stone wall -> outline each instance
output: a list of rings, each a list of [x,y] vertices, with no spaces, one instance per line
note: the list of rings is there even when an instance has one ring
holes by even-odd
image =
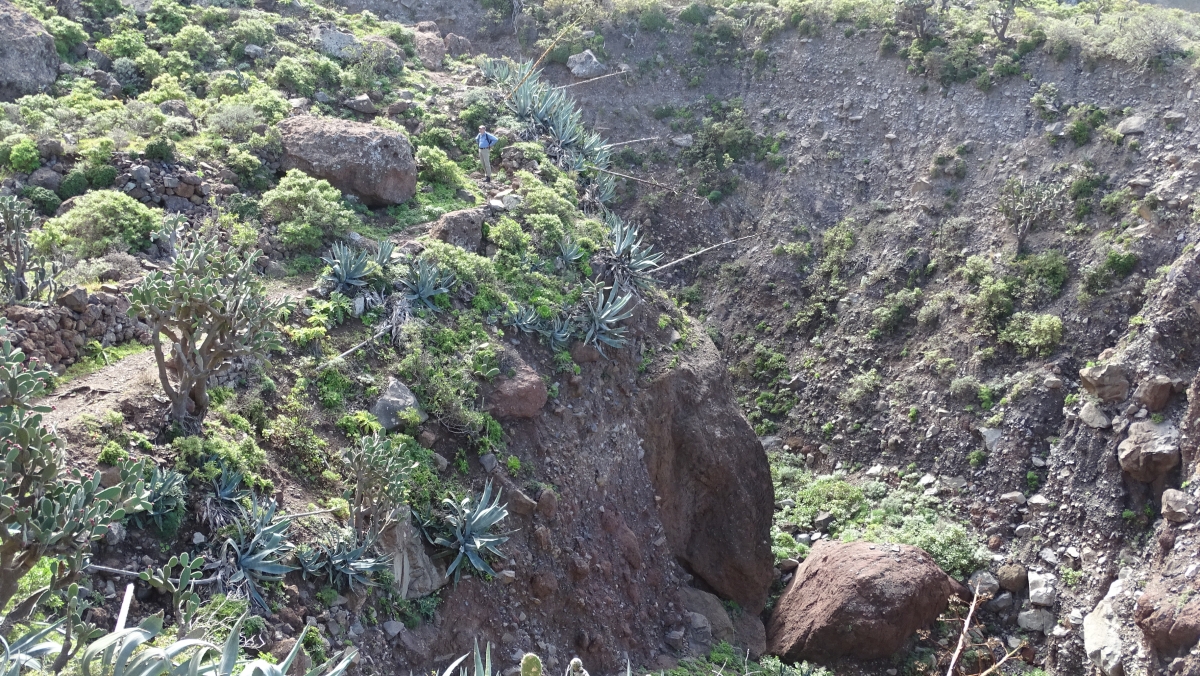
[[[79,360],[88,342],[95,340],[106,346],[136,339],[145,344],[150,343],[150,330],[147,325],[126,315],[130,302],[113,287],[106,286],[100,293],[88,294],[83,288],[75,288],[61,295],[53,306],[37,307],[15,305],[0,309],[0,314],[7,317],[9,326],[15,333],[14,343],[21,348],[29,359],[37,359],[47,364],[60,373],[68,366]]]

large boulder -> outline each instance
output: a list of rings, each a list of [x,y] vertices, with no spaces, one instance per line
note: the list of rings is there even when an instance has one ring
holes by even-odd
[[[1175,489],[1167,489],[1162,493],[1161,502],[1161,514],[1169,521],[1176,523],[1183,523],[1190,520],[1193,509],[1189,495],[1183,491]]]
[[[1100,399],[1102,403],[1108,403],[1124,401],[1128,396],[1130,384],[1123,367],[1119,364],[1103,364],[1103,365],[1087,367],[1080,370],[1081,383],[1084,389]]]
[[[283,120],[276,126],[281,134],[284,153],[283,169],[296,168],[310,175],[327,180],[342,191],[352,193],[368,206],[384,206],[405,202],[415,194],[417,171],[411,144],[402,134],[364,123],[302,115]]]
[[[1121,676],[1124,672],[1121,660],[1122,646],[1120,631],[1120,621],[1116,614],[1111,598],[1105,596],[1092,611],[1085,616],[1082,627],[1085,650],[1089,658],[1104,676]]]
[[[482,239],[482,225],[489,212],[488,207],[469,208],[448,213],[439,218],[430,231],[430,237],[452,244],[472,253],[476,253],[479,249]]]
[[[685,587],[680,590],[683,607],[689,612],[705,616],[711,631],[711,636],[714,641],[723,641],[732,642],[736,640],[736,633],[734,625],[721,600],[713,594],[691,587]]]
[[[773,560],[768,537],[774,509],[774,496],[767,459],[759,440],[733,401],[723,363],[712,344],[705,341],[678,367],[659,375],[642,393],[639,404],[643,414],[643,458],[659,501],[659,513],[672,554],[721,597],[734,600],[748,613],[757,614],[763,609],[773,577]]]
[[[412,412],[416,414],[421,423],[428,419],[427,414],[421,409],[415,396],[404,383],[392,377],[386,390],[371,408],[371,413],[375,416],[386,431],[391,431],[400,427],[405,423],[407,418],[411,418]]]
[[[435,71],[441,69],[446,52],[446,46],[444,40],[436,31],[436,26],[431,30],[418,30],[414,35],[414,45],[417,56],[426,69]]]
[[[1170,593],[1156,582],[1151,584],[1145,593],[1138,598],[1135,613],[1135,619],[1149,643],[1162,655],[1173,655],[1194,647],[1200,637],[1200,597],[1192,597],[1183,602],[1179,595]]]
[[[1147,420],[1141,420],[1130,425],[1128,437],[1118,445],[1118,459],[1123,470],[1133,479],[1150,484],[1162,477],[1180,462],[1180,433],[1177,427],[1167,422],[1157,423]]]
[[[1149,412],[1157,412],[1166,407],[1172,392],[1173,386],[1171,378],[1160,374],[1148,378],[1140,383],[1134,391],[1134,398],[1140,403],[1146,407]]]
[[[767,650],[789,662],[804,660],[827,662],[840,658],[877,659],[888,657],[900,649],[915,631],[932,623],[946,608],[955,585],[926,552],[915,547],[862,542],[846,543],[820,541],[798,570],[779,601],[767,625]]]
[[[428,595],[445,585],[448,581],[444,564],[440,565],[429,556],[425,549],[423,537],[410,518],[410,509],[406,505],[401,507],[396,516],[394,525],[384,531],[379,540],[380,550],[392,556],[395,591],[404,599],[420,598]]]
[[[312,37],[322,52],[326,55],[345,60],[355,60],[362,54],[362,44],[352,33],[343,30],[332,23],[326,22],[317,24],[312,30]]]
[[[0,0],[0,101],[13,101],[22,96],[38,93],[54,83],[58,75],[59,59],[52,37],[35,18],[9,0]]]

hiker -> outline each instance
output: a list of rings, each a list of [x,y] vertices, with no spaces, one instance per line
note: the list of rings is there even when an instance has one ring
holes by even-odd
[[[490,182],[492,178],[492,171],[490,165],[490,148],[498,142],[498,138],[487,131],[485,126],[481,125],[476,139],[478,143],[480,160],[485,176],[485,182]]]

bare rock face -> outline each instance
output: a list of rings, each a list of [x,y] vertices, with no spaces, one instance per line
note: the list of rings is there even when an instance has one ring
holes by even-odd
[[[460,56],[465,54],[469,54],[472,50],[472,45],[469,39],[454,33],[448,33],[444,39],[444,44],[447,52],[453,56]]]
[[[1118,447],[1118,459],[1123,470],[1133,479],[1147,483],[1151,483],[1162,477],[1179,463],[1180,459],[1179,443],[1180,435],[1178,428],[1168,422],[1156,423],[1144,419],[1130,425],[1128,436]]]
[[[488,209],[483,207],[450,212],[444,215],[435,223],[430,232],[432,237],[456,246],[473,253],[478,252],[482,239],[482,224],[488,213]]]
[[[401,134],[364,123],[297,115],[278,124],[284,150],[283,169],[297,168],[310,175],[327,180],[342,191],[354,194],[367,206],[383,206],[405,202],[415,194],[417,169],[410,142]]]
[[[0,101],[12,101],[22,96],[38,93],[53,84],[58,75],[59,59],[51,36],[36,19],[8,0],[0,0]]]
[[[1156,375],[1146,379],[1139,384],[1134,393],[1134,398],[1151,412],[1157,412],[1166,407],[1173,389],[1172,379],[1164,375]]]
[[[1149,643],[1162,655],[1173,655],[1194,646],[1200,637],[1200,597],[1191,598],[1188,602],[1181,604],[1179,595],[1169,593],[1157,583],[1152,583],[1144,594],[1138,598],[1134,615],[1137,623]]]
[[[768,540],[774,500],[767,458],[754,432],[736,409],[727,405],[731,397],[720,360],[714,354],[712,359],[694,359],[660,376],[642,393],[644,460],[657,496],[661,497],[659,512],[672,553],[722,597],[733,599],[751,614],[762,611],[771,579],[773,561]],[[737,508],[731,508],[729,497],[739,495]]]
[[[511,377],[501,376],[496,379],[494,389],[487,397],[490,413],[497,418],[513,417],[522,418],[536,417],[547,402],[548,394],[545,383],[537,373],[522,360],[515,367],[515,374]]]
[[[1104,403],[1108,403],[1124,401],[1128,396],[1130,384],[1123,367],[1118,364],[1106,364],[1084,368],[1080,370],[1081,381],[1084,389],[1097,397]]]
[[[424,30],[423,24],[432,22],[422,22],[414,36],[415,48],[417,56],[427,70],[441,70],[446,52],[446,44],[437,31],[436,23]]]
[[[809,660],[827,662],[838,658],[879,659],[896,653],[916,630],[933,622],[946,608],[955,585],[928,554],[918,548],[860,542],[850,543],[820,542],[800,567],[778,603],[767,625],[767,651],[788,661]]]

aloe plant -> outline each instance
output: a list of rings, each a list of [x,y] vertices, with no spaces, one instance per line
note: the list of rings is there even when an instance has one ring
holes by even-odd
[[[555,351],[559,351],[567,347],[574,332],[574,327],[569,317],[560,317],[553,318],[551,325],[545,332],[546,337],[550,340],[551,348]]]
[[[405,298],[411,303],[418,303],[435,312],[440,312],[441,308],[435,303],[435,298],[443,294],[449,293],[455,281],[454,275],[449,272],[443,272],[435,265],[424,258],[420,258],[415,265],[411,266],[407,274],[398,281],[405,290]]]
[[[275,521],[276,503],[272,501],[263,504],[256,504],[244,523],[237,523],[238,536],[228,538],[222,546],[219,567],[218,580],[222,587],[244,588],[254,603],[263,608],[268,607],[259,588],[262,583],[282,580],[285,574],[297,569],[281,562],[292,549],[291,543],[286,540],[286,533],[290,524],[289,517]]]
[[[369,272],[368,257],[366,252],[355,250],[342,242],[332,244],[330,257],[322,257],[322,261],[330,267],[330,271],[322,278],[324,282],[331,284],[336,292],[346,293],[353,296],[355,291],[366,286],[368,282],[367,277]]]
[[[479,500],[473,504],[469,495],[458,502],[448,498],[442,501],[448,512],[447,521],[453,528],[453,540],[438,536],[435,540],[435,544],[458,552],[447,570],[447,575],[453,575],[457,582],[461,573],[461,565],[465,559],[478,571],[495,577],[496,573],[483,557],[489,552],[502,557],[498,546],[508,540],[506,536],[494,535],[489,531],[508,515],[507,507],[500,505],[501,492],[497,491],[495,498],[491,503],[492,484],[489,479]]]
[[[324,573],[328,564],[328,560],[324,549],[320,547],[306,544],[302,544],[293,551],[304,579],[308,579],[310,575],[315,577]]]
[[[108,488],[101,488],[99,471],[87,478],[79,469],[66,467],[62,443],[53,430],[43,423],[42,415],[51,409],[31,403],[44,394],[52,373],[39,367],[26,365],[24,352],[12,345],[6,320],[0,317],[0,451],[0,563],[0,609],[6,608],[19,589],[19,582],[45,556],[58,558],[49,587],[38,589],[11,610],[0,623],[0,636],[6,636],[14,623],[23,619],[49,589],[63,589],[77,577],[91,542],[107,535],[110,523],[145,510],[147,493],[144,485],[145,461],[124,461],[119,468],[119,483]]]
[[[140,528],[145,528],[151,521],[161,533],[173,530],[170,525],[164,528],[164,519],[169,519],[171,514],[186,509],[186,478],[179,472],[169,469],[163,469],[154,466],[145,485],[149,494],[147,500],[149,507],[144,511],[134,516],[134,522]],[[177,522],[173,529],[179,528]]]
[[[353,587],[357,584],[361,586],[374,586],[374,582],[367,576],[392,568],[391,556],[370,556],[369,551],[373,548],[376,539],[373,533],[360,540],[355,536],[348,538],[339,538],[326,551],[328,563],[327,569],[330,583],[340,588]]]
[[[595,285],[590,292],[591,297],[587,304],[587,327],[584,342],[593,345],[603,354],[603,347],[607,345],[619,349],[625,345],[625,328],[616,324],[632,316],[632,309],[626,310],[632,298],[632,292],[628,292],[623,295],[618,295],[619,289],[615,286],[609,288],[607,297],[603,285]]]
[[[379,247],[375,254],[374,259],[375,264],[381,268],[385,268],[391,264],[395,250],[395,246],[393,242],[386,239],[380,242]]]
[[[655,269],[663,256],[663,252],[654,252],[652,246],[644,246],[636,225],[624,221],[614,213],[606,212],[605,219],[610,228],[610,248],[600,259],[608,266],[614,280],[614,288],[628,288],[632,285],[638,288],[644,288],[652,281],[648,274]]]
[[[521,307],[508,319],[508,324],[524,333],[533,333],[539,330],[540,318],[536,310],[530,307]]]
[[[578,261],[583,258],[585,252],[581,246],[567,233],[559,242],[560,255],[564,262],[569,264]]]
[[[18,676],[22,670],[43,671],[41,659],[47,655],[59,652],[62,648],[61,644],[49,639],[64,621],[60,619],[39,629],[30,631],[10,644],[0,635],[0,676]]]

